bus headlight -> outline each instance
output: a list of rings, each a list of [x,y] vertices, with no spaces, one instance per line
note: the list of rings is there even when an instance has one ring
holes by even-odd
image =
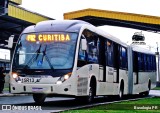
[[[21,80],[17,73],[12,73],[12,77],[14,78],[16,82],[21,83]]]
[[[63,82],[70,78],[70,77],[72,73],[68,73],[68,74],[63,75],[65,76],[60,77],[56,83],[57,84],[62,84],[62,82]]]
[[[64,78],[65,80],[69,79],[70,75],[66,74],[65,76],[64,74]]]
[[[13,78],[15,79],[19,76],[18,75],[17,73],[12,73]]]

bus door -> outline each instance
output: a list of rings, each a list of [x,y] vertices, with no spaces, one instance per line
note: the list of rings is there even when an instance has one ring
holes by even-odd
[[[113,62],[114,66],[113,65],[114,68],[113,81],[114,83],[118,83],[119,81],[119,61],[120,55],[119,48],[118,44],[114,43],[113,46],[114,44],[113,49],[113,58],[114,64]]]
[[[99,40],[99,79],[98,77],[99,81],[104,82],[106,82],[106,64],[105,51],[105,38],[101,37]]]

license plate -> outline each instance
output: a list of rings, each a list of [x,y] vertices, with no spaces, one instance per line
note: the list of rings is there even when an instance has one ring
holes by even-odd
[[[32,91],[34,92],[38,92],[43,91],[43,88],[32,87]]]
[[[40,78],[30,78],[24,77],[26,78],[21,78],[21,82],[24,83],[35,83],[40,82]]]

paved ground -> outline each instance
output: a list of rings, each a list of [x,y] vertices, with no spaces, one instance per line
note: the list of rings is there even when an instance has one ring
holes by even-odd
[[[20,95],[23,96],[27,94],[12,94],[8,92],[10,91],[3,91],[2,95],[1,93],[0,96],[0,97],[4,97],[13,96],[18,96]]]
[[[25,95],[27,94],[12,94],[7,91],[4,91],[3,94],[0,94],[0,97],[9,96],[17,96],[22,95],[20,96]],[[149,95],[154,96],[159,96],[160,98],[160,90],[151,90],[149,94]]]
[[[41,107],[43,109],[42,111],[38,111],[38,113],[42,113],[59,112],[61,110],[71,109],[76,108],[82,107],[87,105],[87,104],[77,102],[74,98],[64,98],[54,97],[52,98],[47,98],[45,102]],[[3,105],[9,105],[26,106],[40,106],[35,104],[31,95],[14,95],[7,92],[4,92],[4,94],[0,94],[0,108],[2,104]],[[106,98],[100,97],[95,99],[97,100],[92,104],[88,105],[88,106],[96,105],[100,103],[106,103],[104,104],[111,103],[112,103],[120,100]],[[15,110],[9,111],[2,111],[1,109],[0,113],[32,113],[37,113],[37,111],[13,111]],[[150,96],[160,96],[160,90],[151,90],[150,92]],[[136,98],[140,98],[142,97],[134,96],[132,98],[130,97],[123,100],[125,101],[129,99]]]

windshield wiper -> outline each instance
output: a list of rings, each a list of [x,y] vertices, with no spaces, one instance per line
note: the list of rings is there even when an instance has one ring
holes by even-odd
[[[29,67],[34,61],[36,61],[40,53],[41,45],[41,43],[39,47],[37,50],[32,56],[25,66],[24,67],[23,69],[25,69]],[[35,55],[36,55],[36,56],[35,57]]]
[[[54,70],[53,65],[51,63],[47,55],[46,54],[47,45],[46,44],[44,51],[43,50],[42,62],[43,64],[43,60],[45,56],[46,58],[46,59],[49,65],[53,72]]]

